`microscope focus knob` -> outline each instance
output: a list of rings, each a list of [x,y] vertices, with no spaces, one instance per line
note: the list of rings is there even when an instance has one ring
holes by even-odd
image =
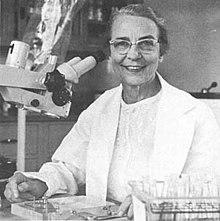
[[[44,84],[47,88],[49,92],[53,92],[59,90],[61,90],[65,85],[65,76],[58,71],[59,70],[53,70],[55,71],[46,73],[46,77],[44,83]]]
[[[71,97],[71,92],[65,88],[60,89],[62,90],[54,91],[52,95],[52,99],[55,105],[56,104],[58,106],[63,106],[69,102],[71,101],[72,95]]]

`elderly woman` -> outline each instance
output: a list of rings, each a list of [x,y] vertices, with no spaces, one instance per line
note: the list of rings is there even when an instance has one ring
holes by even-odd
[[[122,202],[119,208],[119,214],[132,217],[131,191],[128,184],[128,180],[141,180],[143,176],[149,176],[155,179],[161,179],[169,174],[200,173],[215,174],[219,171],[220,132],[213,115],[209,108],[189,94],[170,85],[163,79],[157,71],[158,66],[168,49],[167,33],[165,28],[163,19],[157,16],[155,12],[144,4],[138,5],[129,5],[114,13],[111,19],[110,38],[110,59],[113,70],[121,77],[121,85],[106,92],[81,114],[77,122],[53,155],[52,161],[43,165],[39,172],[33,173],[16,173],[11,179],[5,190],[6,197],[11,201],[17,202],[26,199],[29,195],[39,197],[43,195],[50,196],[56,193],[67,193],[76,194],[79,186],[86,184],[86,194],[104,201],[108,198]]]

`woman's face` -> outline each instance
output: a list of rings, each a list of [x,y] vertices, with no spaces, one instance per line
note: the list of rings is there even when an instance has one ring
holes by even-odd
[[[150,83],[155,77],[155,73],[157,69],[160,60],[159,51],[159,43],[157,43],[152,50],[146,53],[140,52],[137,45],[131,45],[130,50],[125,54],[119,54],[115,49],[113,45],[110,46],[111,51],[112,65],[114,72],[119,75],[122,81],[122,84],[126,84],[132,86],[137,86],[142,85],[146,83]],[[154,22],[148,18],[125,15],[121,15],[113,22],[112,29],[111,38],[112,40],[119,39],[125,39],[129,41],[134,43],[138,40],[147,38],[154,39],[158,40],[159,32],[158,28]]]

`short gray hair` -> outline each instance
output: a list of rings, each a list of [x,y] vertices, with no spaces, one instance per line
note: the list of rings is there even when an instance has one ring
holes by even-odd
[[[124,15],[128,15],[140,17],[145,17],[152,20],[157,26],[159,31],[159,38],[158,40],[160,44],[160,56],[162,56],[167,53],[168,49],[169,49],[169,45],[166,27],[165,26],[165,20],[155,11],[151,8],[149,7],[145,4],[130,4],[126,6],[117,11],[115,11],[111,14],[109,24],[109,36],[111,36],[112,28],[112,26],[114,22],[119,16]]]

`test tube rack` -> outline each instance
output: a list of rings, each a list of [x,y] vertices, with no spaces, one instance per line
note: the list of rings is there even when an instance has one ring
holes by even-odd
[[[147,178],[142,181],[135,181],[129,182],[132,188],[132,192],[133,196],[141,202],[145,204],[144,210],[147,218],[143,218],[143,221],[213,221],[220,221],[220,181],[219,177],[206,177],[196,174],[198,175],[190,176],[186,175],[181,177],[177,176],[178,175],[168,177],[163,180],[151,180]]]

